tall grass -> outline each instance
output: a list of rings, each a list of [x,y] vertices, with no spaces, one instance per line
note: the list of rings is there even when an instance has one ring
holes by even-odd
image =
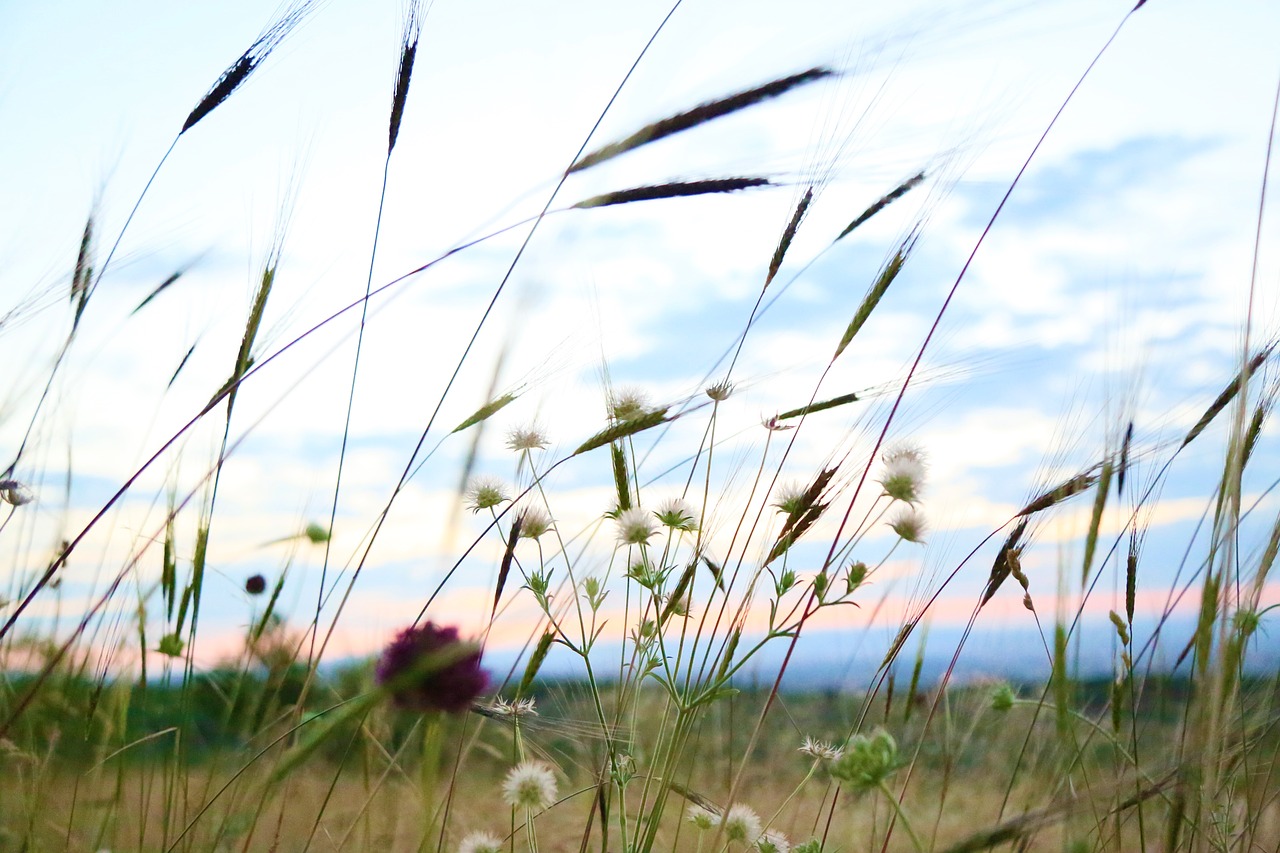
[[[949,463],[912,438],[912,397],[948,375],[932,359],[973,267],[1096,71],[1150,11],[1142,2],[1122,13],[1018,158],[887,383],[848,384],[877,359],[875,331],[912,277],[965,155],[964,146],[897,170],[851,211],[817,215],[873,110],[822,134],[809,167],[783,175],[767,165],[704,175],[642,174],[655,150],[806,95],[813,105],[859,77],[857,63],[785,70],[611,133],[613,111],[681,8],[671,6],[532,205],[392,274],[379,243],[395,221],[396,170],[416,155],[414,115],[433,29],[429,5],[406,4],[395,53],[385,56],[391,100],[363,283],[322,304],[277,308],[298,203],[288,193],[251,287],[235,342],[216,355],[218,383],[189,367],[200,339],[162,369],[180,419],[127,412],[146,449],[83,517],[70,514],[76,466],[59,458],[69,370],[118,252],[153,185],[205,123],[226,120],[245,81],[306,17],[327,13],[309,2],[284,5],[192,109],[98,260],[104,215],[95,207],[70,258],[69,325],[6,414],[13,459],[0,482],[7,569],[0,644],[0,849],[697,850],[1271,850],[1280,845],[1280,707],[1266,639],[1277,588],[1269,575],[1280,549],[1269,419],[1277,393],[1273,334],[1261,312],[1272,131],[1259,148],[1257,231],[1237,362],[1215,387],[1156,425],[1126,397],[1075,450],[1022,477],[1023,499],[979,532],[945,530],[930,478]],[[572,217],[603,217],[649,205],[707,205],[705,218],[786,186],[792,194],[767,242],[741,240],[753,281],[735,319],[698,324],[715,346],[678,352],[679,388],[659,359],[630,385],[604,354],[562,418],[537,401],[562,368],[554,355],[513,382],[508,359],[528,310],[513,286],[545,232]],[[323,496],[253,550],[282,556],[241,579],[221,536],[243,540],[244,520],[226,507],[257,489],[273,506],[314,455],[283,440],[280,461],[252,484],[244,449],[273,429],[311,373],[323,391],[310,401],[337,463],[310,488]],[[850,264],[838,318],[799,318],[800,336],[835,329],[810,370],[788,372],[779,408],[755,412],[775,318],[817,264],[858,242],[879,263]],[[995,610],[1020,598],[1041,676],[1007,681],[962,678],[962,663]],[[403,317],[438,366],[392,364],[374,329],[398,294],[438,285],[439,315]],[[806,653],[857,636],[873,650],[854,691],[832,676],[817,690],[796,688]],[[413,419],[387,465],[365,452],[361,423],[394,416],[360,402],[372,383],[390,380]],[[1167,525],[1158,518],[1193,455],[1199,471],[1212,459],[1198,524]],[[127,316],[154,311],[197,261],[161,279]],[[68,510],[48,550],[43,541],[58,477]],[[351,656],[342,643],[372,624],[381,653]],[[460,297],[446,271],[464,261],[479,283]],[[436,539],[446,542],[438,571],[406,568],[430,560]],[[1106,646],[1110,665],[1101,677],[1083,661]],[[645,306],[674,325],[682,304]],[[953,622],[937,673],[927,664]],[[293,312],[309,319],[273,328],[267,321]],[[374,581],[400,571],[390,598]],[[641,231],[624,237],[659,255]]]

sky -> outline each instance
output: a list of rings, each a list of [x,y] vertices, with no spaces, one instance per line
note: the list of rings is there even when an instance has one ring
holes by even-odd
[[[716,548],[731,534],[762,456],[784,483],[802,483],[839,459],[841,499],[793,557],[801,574],[821,562],[903,379],[953,284],[961,279],[887,435],[919,446],[929,458],[927,545],[898,545],[884,524],[873,525],[857,555],[878,568],[857,611],[821,615],[812,632],[883,653],[899,625],[941,588],[927,619],[939,655],[972,611],[1007,521],[1031,496],[1099,460],[1133,420],[1139,462],[1132,479],[1144,486],[1239,366],[1246,325],[1255,346],[1276,334],[1277,225],[1257,216],[1279,65],[1273,53],[1280,13],[1273,3],[1152,0],[1130,17],[1040,147],[962,278],[960,272],[1022,164],[1079,77],[1131,7],[1122,2],[844,4],[684,0],[609,102],[671,6],[662,4],[436,2],[428,7],[370,269],[404,5],[327,0],[215,111],[181,136],[147,191],[90,303],[15,473],[38,496],[0,529],[0,591],[7,615],[50,559],[228,378],[262,265],[278,246],[279,269],[254,352],[259,361],[308,332],[240,389],[212,524],[198,661],[208,666],[233,654],[262,601],[242,591],[246,576],[285,577],[280,606],[299,627],[313,616],[325,550],[295,538],[308,523],[328,524],[358,331],[356,311],[308,331],[361,296],[469,241],[515,226],[379,293],[370,303],[326,580],[341,579],[321,622],[329,625],[356,560],[503,274],[519,258],[423,445],[432,452],[395,501],[325,650],[331,659],[372,653],[417,616],[458,556],[480,538],[427,613],[475,634],[486,623],[502,542],[456,498],[472,433],[447,433],[495,393],[519,394],[482,432],[476,470],[515,482],[521,475],[504,433],[535,420],[548,434],[547,465],[603,427],[607,387],[639,389],[655,404],[701,403],[747,321],[780,233],[807,186],[816,197],[733,370],[734,393],[718,412],[714,505],[703,523]],[[271,19],[262,3],[0,4],[0,187],[0,335],[8,355],[0,399],[0,453],[13,459],[70,326],[69,281],[86,216],[93,212],[100,263],[192,107]],[[152,638],[167,630],[157,591],[167,501],[189,501],[176,518],[181,573],[187,569],[226,417],[219,408],[144,470],[24,614],[22,626],[63,632],[130,565],[93,642],[133,646],[140,607]],[[1195,529],[1220,471],[1225,432],[1218,428],[1180,453],[1149,509],[1140,600],[1151,625],[1195,568],[1205,540]],[[821,64],[840,76],[645,147],[566,180],[523,250],[530,225],[585,139],[591,149],[692,105]],[[579,571],[616,578],[608,457],[599,450],[557,468],[545,484],[559,533],[583,548]],[[1042,621],[1075,611],[1089,497],[1038,523],[1024,558]],[[679,494],[708,418],[705,406],[637,440],[647,503]],[[594,194],[666,180],[766,176],[773,188],[587,210],[563,209]],[[1256,553],[1275,518],[1276,430],[1269,426],[1246,481],[1245,553]],[[842,332],[883,263],[914,234],[911,258],[854,342],[818,384]],[[785,460],[760,421],[785,409],[853,391],[862,401],[807,418]],[[979,618],[980,646],[1038,629],[1009,588]],[[509,653],[530,637],[537,617],[529,595],[509,590],[489,647]],[[1112,650],[1107,617],[1123,587],[1112,559],[1082,611],[1104,662]],[[875,199],[921,170],[924,183],[834,246],[841,228]],[[1120,504],[1102,526],[1114,541],[1131,512]],[[176,270],[183,276],[139,311],[141,301]],[[1034,642],[1008,643],[1035,660]]]

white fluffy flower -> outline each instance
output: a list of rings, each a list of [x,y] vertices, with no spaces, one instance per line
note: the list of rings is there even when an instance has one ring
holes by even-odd
[[[16,480],[3,478],[0,482],[0,500],[15,507],[23,506],[34,501],[35,496],[27,486]]]
[[[807,756],[824,761],[834,761],[842,755],[842,750],[834,745],[806,736],[798,751]]]
[[[508,773],[502,787],[504,801],[513,807],[531,811],[541,811],[555,802],[557,790],[554,775],[550,767],[543,763],[534,761],[526,761],[511,769]]]
[[[703,806],[695,804],[692,804],[688,807],[686,815],[688,820],[700,831],[706,831],[718,825],[720,818],[719,814],[712,810]]]
[[[660,524],[669,528],[690,532],[696,530],[698,526],[698,516],[696,510],[685,499],[676,497],[669,499],[660,504],[654,514]]]
[[[502,841],[490,833],[482,831],[477,831],[469,834],[460,842],[457,853],[502,853]]]
[[[496,477],[485,475],[473,477],[469,482],[465,494],[466,504],[475,512],[494,507],[511,499],[506,491],[506,487],[502,480]]]
[[[916,543],[923,543],[927,525],[923,513],[911,506],[906,506],[894,515],[892,519],[888,522],[890,527],[905,541]]]
[[[652,513],[637,507],[622,511],[617,520],[618,530],[618,541],[624,544],[638,545],[645,544],[657,531],[657,525]]]
[[[914,445],[906,443],[900,443],[887,450],[882,456],[884,468],[880,481],[886,495],[893,499],[913,503],[919,499],[923,491],[926,467],[923,451]]]
[[[783,834],[771,831],[764,833],[756,842],[756,847],[759,853],[790,853],[791,847],[789,840]]]
[[[538,506],[530,505],[523,510],[519,517],[520,525],[520,538],[537,539],[550,530],[554,522],[550,515],[544,510]]]
[[[548,442],[545,434],[540,427],[534,424],[523,427],[515,428],[508,432],[507,445],[509,449],[519,452],[523,452],[545,448]]]
[[[730,808],[723,821],[725,836],[731,841],[740,842],[747,845],[755,844],[762,834],[762,825],[759,817],[754,810],[743,804],[736,804]]]

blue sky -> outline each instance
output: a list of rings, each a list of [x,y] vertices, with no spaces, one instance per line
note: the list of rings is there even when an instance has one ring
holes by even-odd
[[[603,191],[669,179],[762,174],[782,185],[768,191],[554,214],[541,225],[450,397],[427,447],[483,402],[500,352],[499,388],[523,391],[481,442],[481,469],[512,477],[503,429],[537,418],[562,454],[603,425],[603,372],[665,404],[700,394],[702,377],[742,328],[781,228],[810,180],[822,188],[734,374],[739,387],[723,414],[728,472],[757,464],[764,416],[804,403],[877,268],[918,221],[921,238],[907,268],[818,394],[894,388],[1010,179],[1078,76],[1127,10],[1125,2],[945,3],[932,0],[872,12],[841,3],[688,2],[677,11],[592,138],[597,145],[690,105],[820,63],[840,68],[843,77],[648,147],[569,180],[557,207]],[[1049,137],[958,290],[891,435],[916,441],[931,458],[929,548],[897,550],[875,588],[892,623],[1031,494],[1097,459],[1130,415],[1144,448],[1181,436],[1238,365],[1276,63],[1280,10],[1262,1],[1222,7],[1163,0],[1136,12]],[[361,294],[369,263],[402,7],[328,0],[229,101],[182,138],[141,207],[94,301],[20,474],[41,496],[4,533],[6,598],[64,535],[78,531],[106,496],[208,399],[229,372],[257,272],[287,211],[282,264],[259,346],[266,354]],[[261,4],[66,3],[0,9],[0,160],[7,203],[0,211],[0,280],[10,378],[0,393],[0,449],[12,457],[68,324],[64,291],[85,216],[97,198],[102,253],[190,109],[268,20]],[[390,180],[373,282],[383,283],[463,241],[536,212],[666,8],[660,3],[440,3],[431,6]],[[209,661],[230,648],[253,606],[239,590],[248,573],[280,574],[289,553],[271,541],[327,517],[354,347],[354,316],[319,331],[244,387],[231,433],[244,435],[224,473],[210,554],[216,575],[207,594]],[[333,554],[344,565],[387,496],[482,308],[524,235],[520,229],[454,258],[372,302]],[[442,571],[482,527],[468,515],[446,530],[467,437],[444,442],[397,504],[335,634],[335,654],[371,651],[417,612]],[[220,437],[221,418],[193,432],[92,535],[33,614],[73,613],[131,553],[142,553],[136,589],[153,586],[160,558],[143,547],[162,525],[165,490],[198,491]],[[1150,536],[1150,601],[1161,601],[1212,480],[1222,438],[1210,435],[1174,467]],[[782,479],[805,480],[836,453],[865,454],[889,395],[810,419]],[[563,532],[591,529],[609,506],[606,464],[593,456],[561,469],[552,483]],[[1041,530],[1027,560],[1048,599],[1081,531],[1080,508]],[[484,546],[449,587],[450,613],[469,626],[483,620],[498,544]],[[1254,340],[1275,331],[1276,226],[1264,220]],[[872,200],[922,168],[930,178],[907,198],[828,251],[832,237]],[[645,469],[656,474],[688,456],[706,423],[691,415],[664,433]],[[988,547],[949,589],[936,617],[945,626],[966,614],[991,562]],[[320,552],[304,547],[293,558],[285,599],[304,614],[315,595]],[[510,643],[529,631],[529,611],[515,608],[494,637]],[[1271,430],[1250,493],[1262,493],[1278,458]],[[186,275],[136,316],[129,312],[177,268]],[[992,621],[1026,619],[1014,594]],[[180,383],[164,386],[194,343]],[[178,527],[190,543],[195,513],[186,512]],[[69,501],[61,493],[69,460],[74,475]],[[682,478],[653,486],[664,497]]]

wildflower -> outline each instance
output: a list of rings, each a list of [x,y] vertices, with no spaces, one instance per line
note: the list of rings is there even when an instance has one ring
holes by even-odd
[[[502,841],[490,833],[482,831],[477,831],[469,834],[460,842],[457,853],[502,853]]]
[[[506,493],[505,484],[498,478],[484,475],[472,478],[469,482],[465,493],[466,502],[473,512],[478,512],[483,509],[489,509],[511,499]]]
[[[923,489],[926,466],[923,452],[916,446],[904,443],[896,445],[885,452],[882,456],[884,469],[880,483],[884,490],[884,494],[895,500],[914,503],[919,499]]]
[[[487,714],[497,717],[506,718],[516,718],[526,716],[537,716],[536,704],[534,698],[518,698],[509,702],[501,697],[496,697],[491,704],[484,709]]]
[[[854,791],[863,791],[878,787],[901,766],[896,743],[892,736],[884,730],[877,730],[872,736],[857,735],[846,744],[844,754],[832,766],[830,772],[834,778],[848,784]]]
[[[762,424],[768,431],[781,431],[793,429],[795,425],[782,423],[777,415],[762,420]]]
[[[839,747],[806,736],[798,751],[807,756],[824,761],[834,761],[840,758],[843,752]]]
[[[481,650],[476,644],[460,640],[455,627],[439,627],[429,621],[421,625],[404,629],[384,651],[377,665],[376,674],[378,683],[391,691],[393,701],[400,707],[421,712],[437,711],[456,712],[466,711],[488,683],[488,673],[480,667]]]
[[[246,579],[244,586],[246,592],[250,595],[256,596],[261,594],[265,591],[266,585],[266,578],[261,574],[255,574]]]
[[[991,706],[993,710],[1000,712],[1005,712],[1011,709],[1014,703],[1016,697],[1014,692],[1008,684],[1001,684],[992,691],[991,698]]]
[[[922,543],[927,526],[924,514],[912,506],[907,506],[894,515],[888,525],[905,541],[916,543]]]
[[[736,804],[730,808],[723,821],[725,836],[731,841],[736,841],[748,845],[754,844],[760,837],[762,833],[762,827],[760,819],[754,810],[744,804]]]
[[[536,540],[550,530],[553,524],[553,520],[549,514],[537,506],[527,506],[520,515],[520,528],[519,537]]]
[[[15,507],[23,506],[34,501],[35,496],[27,486],[16,480],[3,478],[0,482],[0,500]]]
[[[541,762],[526,761],[511,769],[508,773],[503,785],[503,800],[514,808],[521,808],[527,811],[540,811],[550,806],[556,800],[556,782],[551,768]]]
[[[821,842],[817,839],[811,839],[811,840],[793,848],[791,853],[822,853]]]
[[[706,807],[692,803],[688,808],[686,815],[688,820],[700,831],[705,831],[717,826],[720,820],[720,815],[714,811]]]
[[[759,853],[790,853],[791,849],[791,845],[785,835],[771,831],[763,834],[756,842],[756,846]]]
[[[726,379],[705,389],[706,395],[712,400],[718,402],[726,400],[731,394],[733,390],[733,385]]]
[[[544,432],[535,423],[525,427],[515,428],[508,433],[507,444],[509,449],[519,452],[527,452],[537,449],[546,448],[548,441]]]
[[[804,486],[792,483],[781,488],[774,495],[775,499],[773,505],[777,507],[779,511],[791,515],[797,514],[804,509],[808,489]]]
[[[698,526],[697,513],[689,503],[681,498],[672,498],[663,502],[654,513],[659,523],[668,528],[691,532],[696,530]]]
[[[646,544],[649,538],[657,532],[657,526],[654,521],[653,514],[637,507],[633,507],[622,512],[617,519],[618,531],[618,541],[623,544],[640,545]]]
[[[608,404],[609,414],[612,419],[618,422],[622,422],[634,419],[648,413],[651,409],[650,402],[646,394],[636,388],[626,388],[611,394]]]

